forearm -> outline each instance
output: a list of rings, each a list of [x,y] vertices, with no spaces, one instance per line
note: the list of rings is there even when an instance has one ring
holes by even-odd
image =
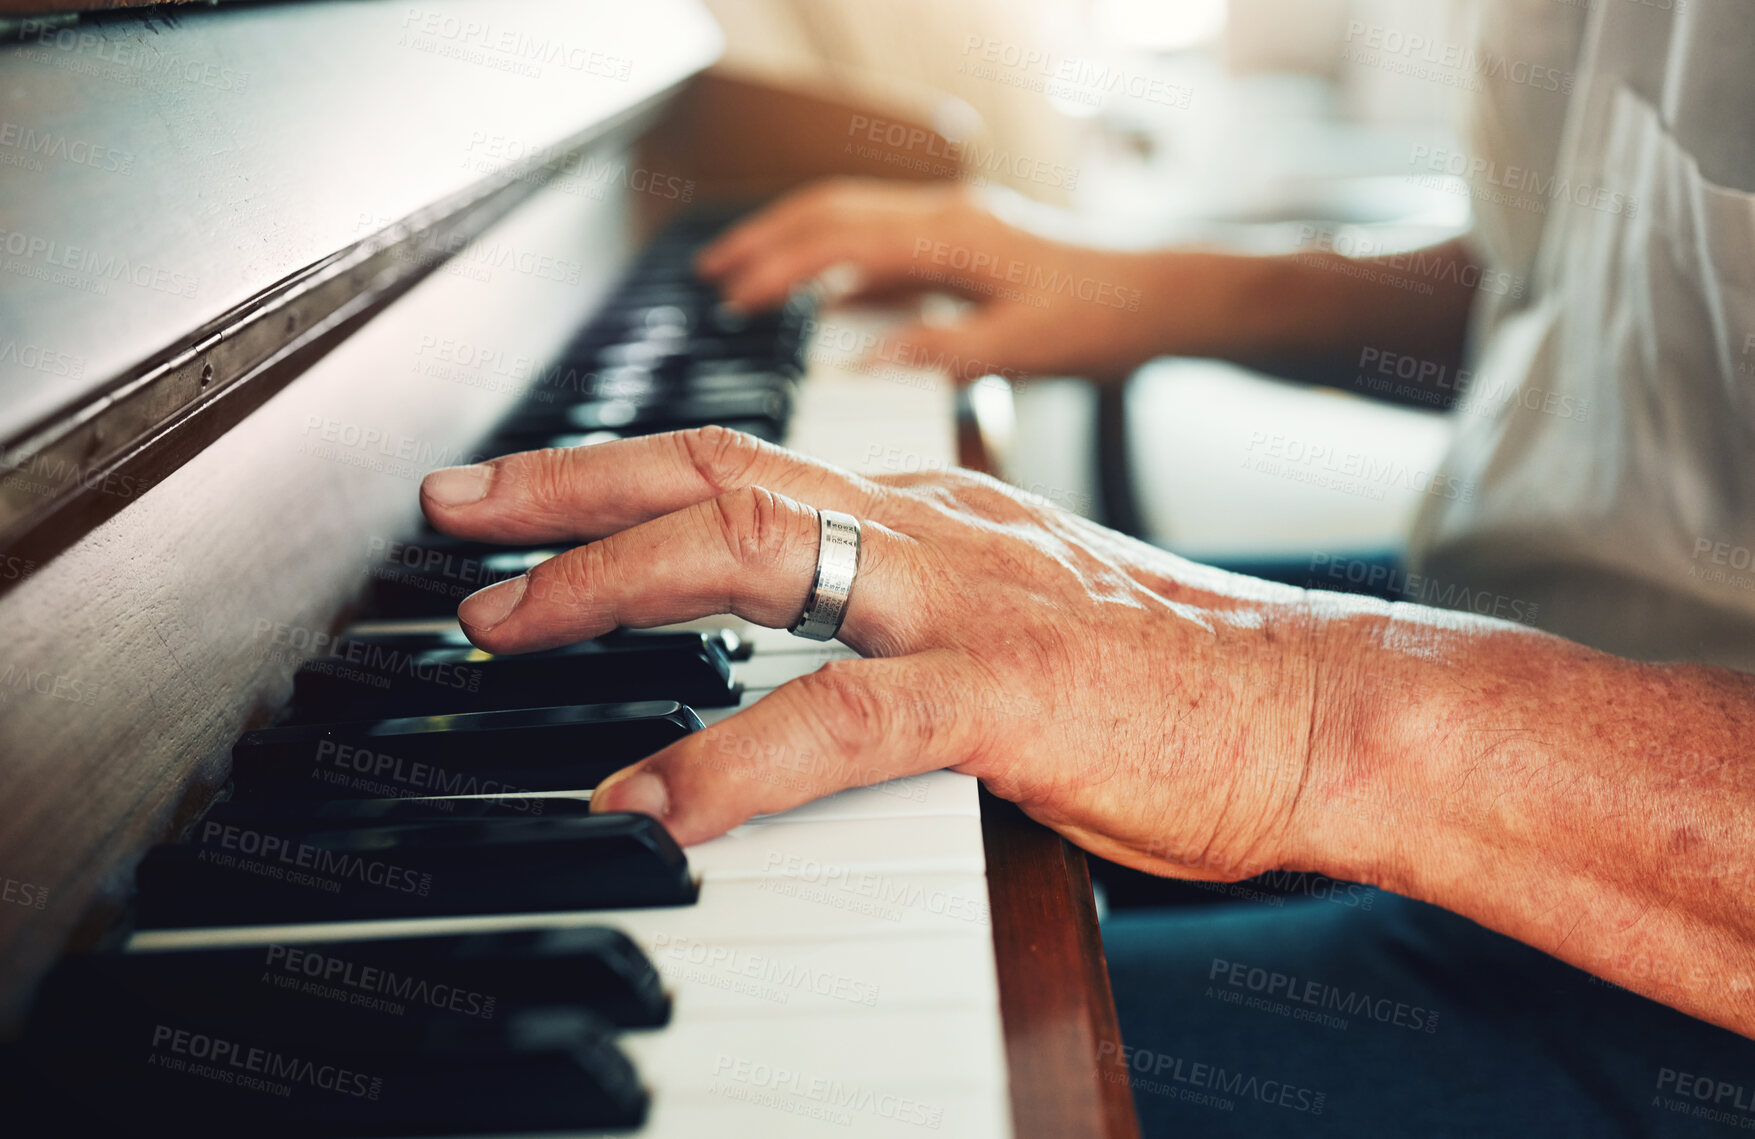
[[[1326,250],[1265,257],[1195,250],[1158,253],[1162,303],[1154,313],[1158,354],[1215,357],[1274,372],[1345,387],[1361,386],[1362,360],[1381,361],[1386,356],[1412,356],[1417,364],[1408,375],[1391,372],[1398,385],[1452,398],[1471,306],[1480,290],[1480,271],[1460,239],[1400,257],[1354,260]]]
[[[1302,810],[1306,862],[1335,876],[1365,881],[1451,909],[1613,982],[1748,1036],[1755,1031],[1755,677],[1703,666],[1640,665],[1517,626],[1408,605],[1341,616],[1325,630],[1325,687]]]

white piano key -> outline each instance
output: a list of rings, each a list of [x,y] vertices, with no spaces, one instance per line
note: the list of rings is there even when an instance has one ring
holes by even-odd
[[[924,1135],[940,1135],[962,1139],[1000,1139],[1011,1134],[1003,1084],[996,1087],[923,1088],[914,1093],[916,1099],[837,1105],[829,1088],[806,1089],[804,1094],[778,1095],[767,1089],[747,1088],[733,1081],[720,1085],[719,1094],[696,1100],[655,1100],[647,1124],[635,1133],[642,1139],[819,1139],[827,1134],[854,1139],[919,1139]]]
[[[776,824],[921,815],[959,814],[979,817],[978,781],[971,776],[949,771],[935,771],[841,791],[780,813],[758,816],[752,823]]]
[[[712,1100],[722,1097],[725,1083],[783,1091],[835,1084],[867,1096],[920,1094],[926,1090],[983,1086],[1003,1077],[1003,1043],[993,1010],[974,1008],[944,1011],[913,1009],[856,1012],[834,1017],[690,1022],[677,1019],[664,1028],[625,1033],[619,1040],[657,1100]]]
[[[598,925],[617,927],[637,939],[682,929],[706,938],[743,942],[896,937],[927,933],[991,938],[990,913],[985,874],[862,874],[852,881],[823,883],[782,876],[704,884],[695,906],[551,913],[515,914],[138,931],[127,945],[131,951],[209,946],[263,945],[278,941],[356,939]]]
[[[653,631],[713,631],[724,628],[735,632],[759,654],[768,651],[790,651],[819,649],[823,644],[798,637],[782,629],[774,629],[758,625],[733,615],[726,614],[709,616],[682,622],[653,627]]]
[[[894,1010],[919,1007],[996,1009],[993,950],[983,938],[930,936],[823,942],[819,941],[743,943],[717,941],[695,935],[680,921],[673,932],[652,932],[640,944],[661,973],[674,998],[676,1020],[839,1015],[864,1010]]]
[[[961,814],[800,822],[787,825],[746,825],[688,850],[689,864],[707,880],[717,883],[737,879],[782,877],[809,884],[851,888],[866,876],[880,874],[952,872],[982,873],[985,867],[979,817]]]
[[[840,646],[819,646],[801,651],[782,651],[758,648],[747,661],[737,662],[734,666],[734,679],[742,683],[747,690],[764,691],[778,687],[788,681],[814,671],[831,660],[846,659],[857,659],[857,654]]]

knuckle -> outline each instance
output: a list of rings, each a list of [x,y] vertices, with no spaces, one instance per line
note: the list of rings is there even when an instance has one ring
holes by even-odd
[[[747,483],[752,472],[766,457],[765,444],[751,435],[715,425],[680,431],[674,437],[691,467],[715,496]]]
[[[762,570],[778,568],[789,553],[788,536],[794,532],[795,515],[801,509],[762,487],[750,486],[723,494],[714,500],[714,511],[727,551],[736,562],[752,569]]]
[[[997,520],[1013,520],[1028,513],[1028,506],[1021,500],[1018,492],[990,477],[970,472],[958,471],[953,473],[949,488],[957,501],[973,512]]]
[[[518,500],[527,511],[545,515],[567,500],[571,477],[571,454],[565,449],[546,448],[515,454],[499,461],[495,477],[496,485],[509,483],[516,491]]]
[[[605,580],[605,558],[601,543],[592,543],[576,550],[550,558],[532,567],[527,573],[527,591],[530,599],[550,604],[576,605],[588,598]]]
[[[855,661],[838,660],[830,662],[799,680],[818,716],[818,723],[837,753],[851,756],[866,751],[887,737],[892,720],[889,705],[862,675]]]

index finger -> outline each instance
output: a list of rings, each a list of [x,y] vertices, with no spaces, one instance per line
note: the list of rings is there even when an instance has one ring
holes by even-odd
[[[711,280],[723,275],[739,263],[758,252],[821,223],[827,183],[818,183],[790,193],[733,225],[699,252],[695,260],[696,271],[705,278]]]
[[[473,466],[436,470],[425,477],[421,489],[421,506],[434,527],[460,537],[503,543],[573,542],[595,539],[747,487],[760,486],[800,500],[867,517],[881,498],[877,487],[868,480],[724,427],[713,426],[572,448],[524,452]]]

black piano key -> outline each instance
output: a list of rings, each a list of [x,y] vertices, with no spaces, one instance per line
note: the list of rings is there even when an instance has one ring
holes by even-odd
[[[429,1031],[412,1047],[374,1049],[371,1041],[348,1038],[302,1043],[284,1036],[273,1021],[237,1027],[229,1018],[204,1019],[150,1004],[105,1017],[42,1025],[24,1050],[42,1088],[58,1101],[54,1130],[32,1134],[95,1134],[88,1124],[99,1119],[135,1132],[146,1119],[176,1135],[233,1139],[242,1135],[279,1137],[497,1134],[630,1128],[643,1122],[649,1101],[630,1062],[615,1048],[609,1024],[581,1010],[550,1007],[521,1010],[491,1019],[429,1022]]]
[[[233,746],[232,784],[236,798],[378,798],[592,789],[606,776],[701,729],[701,722],[691,708],[672,702],[654,701],[624,704],[576,705],[427,717],[289,725],[248,733]]]
[[[555,418],[550,420],[525,419],[511,425],[482,445],[484,454],[507,454],[550,447],[562,448],[589,445],[621,438],[631,438],[681,429],[678,425],[667,422],[636,423],[612,430],[577,431],[564,419]],[[770,442],[781,443],[785,427],[771,419],[727,419],[714,420],[717,425]]]
[[[232,798],[214,805],[202,815],[202,822],[217,821],[234,824],[314,828],[321,824],[336,827],[374,826],[402,822],[542,817],[581,817],[590,815],[588,798],[547,795],[498,795],[320,799],[289,796]]]
[[[590,399],[559,407],[539,405],[532,410],[520,413],[503,426],[502,435],[514,438],[543,434],[613,430],[625,433],[654,433],[712,424],[763,423],[776,432],[782,430],[791,413],[791,394],[783,377],[776,377],[776,383],[759,387],[680,394],[676,398]]]
[[[761,420],[782,426],[789,416],[791,407],[789,392],[776,385],[760,388],[694,392],[671,399],[657,399],[647,402],[618,399],[586,401],[567,407],[563,420],[574,430],[622,429],[636,425],[670,429],[743,420]]]
[[[368,572],[373,582],[361,610],[361,616],[383,618],[436,616],[454,613],[460,602],[476,591],[527,572],[535,566],[564,551],[565,547],[486,550],[474,556],[462,556],[409,543],[388,543],[383,560],[374,564]]]
[[[194,825],[188,842],[152,848],[137,868],[137,923],[146,928],[225,926],[508,913],[528,913],[692,904],[697,893],[684,855],[658,821],[643,815],[617,813],[590,816],[418,822],[339,830],[202,821]]]
[[[502,1017],[519,1009],[557,1005],[583,1008],[621,1027],[655,1027],[668,1022],[671,1005],[658,972],[633,941],[617,929],[596,927],[345,941],[277,943],[245,947],[70,955],[59,961],[39,990],[31,1015],[39,1023],[59,1025],[104,1019],[143,1005],[208,1021],[227,1020],[240,1029],[271,1021],[282,1038],[304,1044],[354,1039],[377,1048],[418,1046],[435,1020]]]
[[[335,655],[306,662],[295,676],[293,711],[300,721],[368,719],[566,705],[586,701],[607,703],[667,699],[703,708],[735,705],[740,691],[732,682],[730,664],[717,640],[698,634],[673,634],[687,642],[624,644],[589,641],[546,651],[513,656],[497,656],[466,647],[405,648],[364,638],[342,641]]]
[[[677,631],[666,629],[617,628],[594,639],[597,644],[610,649],[625,647],[638,649],[664,646],[692,649],[697,636],[717,644],[729,661],[748,660],[752,653],[752,644],[730,628],[721,627],[696,631]],[[406,648],[469,647],[471,643],[459,625],[400,627],[393,622],[379,624],[365,623],[353,626],[343,638]]]

